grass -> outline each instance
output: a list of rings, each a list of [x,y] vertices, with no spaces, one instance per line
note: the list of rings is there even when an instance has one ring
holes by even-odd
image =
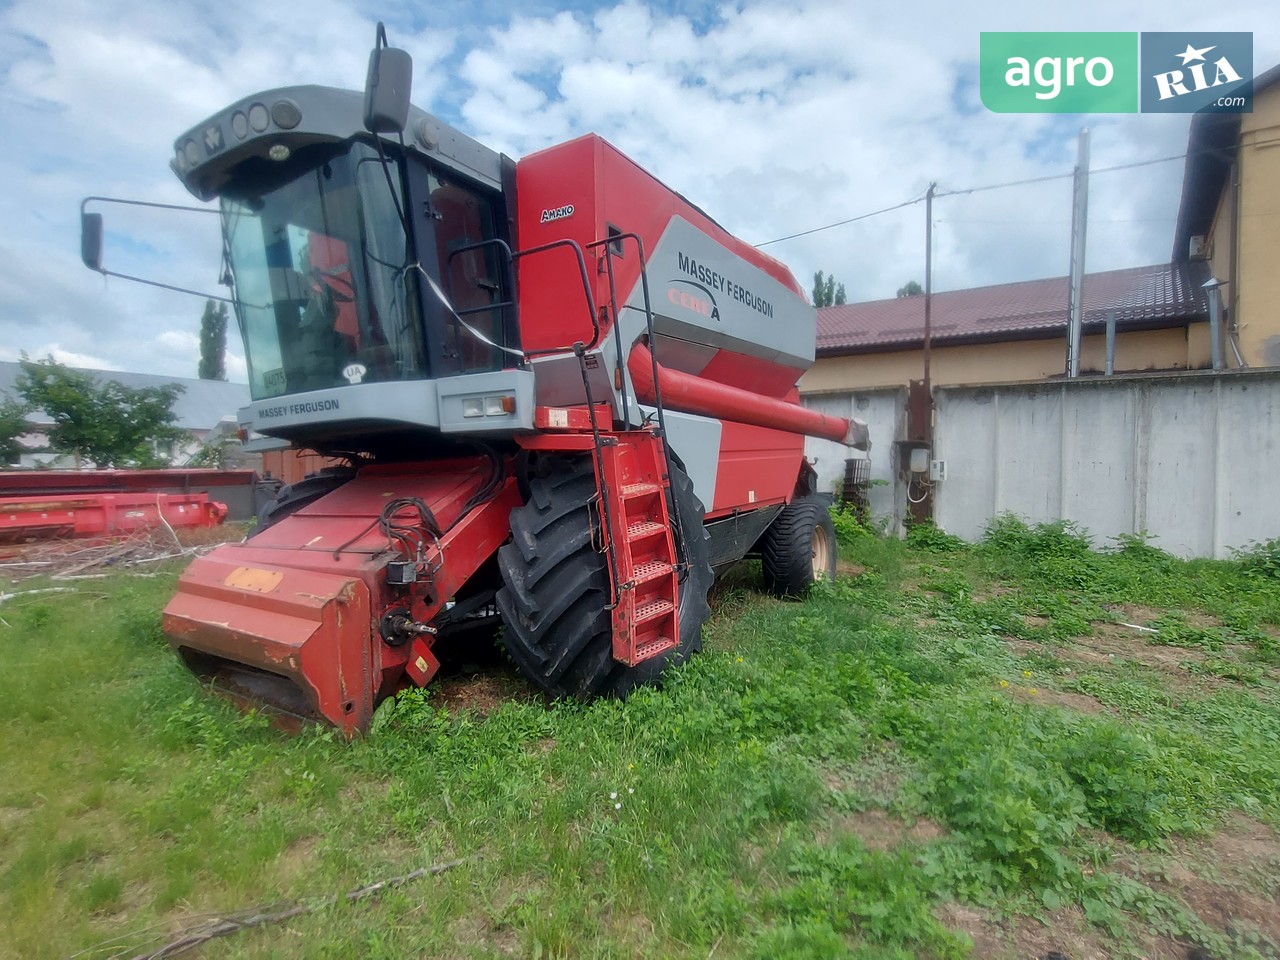
[[[1113,955],[1176,955],[1174,944],[1198,944],[1213,956],[1269,956],[1276,948],[1265,910],[1249,911],[1280,887],[1280,704],[1276,684],[1280,583],[1272,559],[1182,562],[1133,537],[1100,552],[1068,525],[1031,526],[1003,517],[974,548],[922,527],[905,543],[877,538],[839,517],[843,559],[863,571],[790,604],[760,595],[749,564],[719,583],[705,653],[656,691],[584,705],[517,696],[488,711],[443,706],[438,691],[410,691],[382,711],[370,736],[351,745],[318,728],[290,737],[204,693],[167,653],[158,622],[175,577],[101,579],[79,593],[14,598],[0,610],[0,956],[106,958],[160,945],[193,917],[277,901],[312,901],[452,857],[477,857],[443,875],[206,945],[203,957],[600,956],[948,958],[1022,955],[1051,936],[1070,946],[1090,937]],[[1228,920],[1205,903],[1236,903]]]

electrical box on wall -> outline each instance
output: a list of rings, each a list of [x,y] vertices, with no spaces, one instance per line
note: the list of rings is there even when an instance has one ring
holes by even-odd
[[[927,442],[900,440],[894,442],[897,450],[897,468],[899,476],[906,481],[922,478],[930,472],[930,446]]]
[[[930,462],[929,475],[931,481],[940,482],[947,480],[947,461],[938,459],[935,459]]]

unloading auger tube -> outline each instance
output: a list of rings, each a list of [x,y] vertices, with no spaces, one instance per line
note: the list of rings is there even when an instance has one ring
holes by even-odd
[[[656,403],[654,369],[663,402],[667,409],[708,416],[835,441],[865,453],[871,448],[867,423],[857,418],[840,418],[818,412],[786,401],[758,395],[749,391],[666,368],[656,363],[646,344],[636,343],[630,353],[627,365],[639,399],[646,403]]]

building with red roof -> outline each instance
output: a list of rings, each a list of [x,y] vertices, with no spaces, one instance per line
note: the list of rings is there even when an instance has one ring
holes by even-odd
[[[1221,281],[1222,326],[1219,354],[1226,368],[1280,366],[1280,66],[1257,76],[1252,114],[1201,113],[1191,117],[1185,173],[1170,263],[1085,274],[1081,374],[1100,374],[1105,370],[1107,316],[1114,313],[1116,326],[1115,373],[1206,369],[1212,362],[1206,281]],[[1053,379],[1065,376],[1068,278],[1064,276],[937,293],[932,296],[931,380],[936,386]],[[806,396],[906,384],[923,376],[924,296],[919,295],[822,308],[818,312],[817,362],[800,383]]]

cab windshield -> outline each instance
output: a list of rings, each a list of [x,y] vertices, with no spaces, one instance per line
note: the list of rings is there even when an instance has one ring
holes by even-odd
[[[395,200],[377,151],[363,142],[303,149],[281,164],[265,161],[245,171],[221,199],[226,246],[234,281],[238,316],[244,338],[252,397],[259,399],[363,382],[414,379],[426,377],[421,321],[413,273],[404,269],[409,259],[406,235],[395,204],[404,209],[399,163],[390,167]]]

